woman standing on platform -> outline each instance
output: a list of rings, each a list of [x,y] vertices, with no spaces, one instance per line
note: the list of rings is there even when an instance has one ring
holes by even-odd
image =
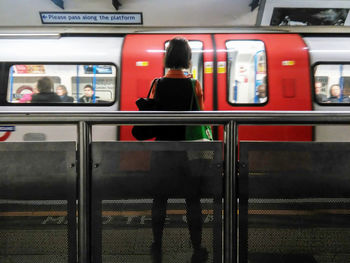
[[[152,169],[156,174],[161,175],[156,183],[157,185],[152,206],[152,219],[153,241],[151,249],[152,257],[154,263],[160,263],[162,260],[162,238],[166,214],[167,199],[172,195],[172,190],[175,192],[182,191],[185,195],[187,215],[187,220],[193,251],[191,262],[196,263],[205,262],[208,257],[208,253],[206,249],[201,246],[202,232],[202,215],[199,188],[199,181],[200,176],[190,176],[186,166],[188,163],[187,155],[185,152],[167,151],[167,152],[152,153]],[[165,67],[170,69],[164,77],[154,81],[150,98],[154,98],[156,102],[156,110],[161,111],[178,111],[203,110],[203,93],[199,82],[195,81],[194,89],[192,85],[192,80],[185,75],[183,70],[190,68],[191,60],[191,49],[186,39],[177,37],[171,40],[167,48],[164,61]],[[156,141],[185,141],[186,126],[157,126]],[[196,95],[200,109],[194,109],[198,106],[194,101]],[[167,188],[166,192],[161,190]]]

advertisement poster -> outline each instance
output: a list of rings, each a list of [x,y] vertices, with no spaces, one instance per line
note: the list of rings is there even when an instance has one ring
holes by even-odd
[[[15,73],[20,74],[43,74],[45,73],[45,69],[44,65],[15,65]]]
[[[314,0],[307,0],[303,1],[299,0],[262,0],[260,5],[256,24],[259,26],[350,26],[350,20],[349,11],[350,9],[350,1],[336,1]]]
[[[84,65],[84,73],[87,74],[112,74],[112,66],[110,65]]]

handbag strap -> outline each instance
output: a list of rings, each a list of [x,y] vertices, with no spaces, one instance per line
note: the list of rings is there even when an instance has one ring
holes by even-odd
[[[149,98],[152,90],[155,83],[156,82],[157,82],[156,85],[158,84],[159,78],[158,80],[157,78],[153,80],[149,91],[147,97],[148,98]]]

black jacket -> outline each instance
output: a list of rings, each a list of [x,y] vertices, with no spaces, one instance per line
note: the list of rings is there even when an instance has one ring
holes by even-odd
[[[344,97],[341,99],[339,99],[339,98],[335,96],[330,96],[332,97],[329,97],[327,102],[334,103],[349,103],[350,101],[349,97]]]
[[[52,102],[54,103],[59,102],[57,103],[61,102],[61,100],[59,96],[55,93],[53,92],[49,92],[51,93],[40,93],[32,95],[32,99],[31,102],[34,103],[39,103]]]
[[[85,95],[81,97],[80,97],[78,101],[80,103],[92,103],[93,102],[93,98],[91,97],[86,97]]]
[[[156,109],[158,111],[181,111],[198,110],[196,104],[194,95],[193,90],[191,79],[177,78],[160,78],[157,84],[155,93]],[[157,126],[157,132],[156,140],[168,140],[172,141],[179,140],[185,140],[186,126]]]
[[[73,97],[66,95],[62,95],[64,96],[60,96],[61,103],[62,102],[69,103],[73,103],[74,101]]]

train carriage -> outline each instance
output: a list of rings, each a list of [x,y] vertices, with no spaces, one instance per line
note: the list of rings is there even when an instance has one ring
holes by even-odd
[[[121,52],[124,37],[90,37],[84,36],[62,37],[58,34],[37,35],[11,39],[0,39],[1,50],[0,59],[2,67],[1,111],[21,111],[25,112],[36,111],[113,111],[119,110],[117,97],[119,84]],[[74,97],[74,103],[47,104],[21,103],[20,99],[27,93],[31,93],[38,79],[46,76],[53,80],[55,89],[60,84],[67,86],[68,93]],[[74,127],[64,126],[39,126],[31,127],[19,125],[8,139],[9,141],[36,140],[58,141],[75,140],[76,133]],[[87,84],[94,86],[96,97],[95,103],[89,104],[77,103],[79,97],[83,95],[83,87]],[[103,127],[101,131],[94,132],[94,139],[116,140],[117,128]],[[92,64],[95,69],[91,68]]]
[[[313,80],[313,84],[316,90],[318,84],[322,85],[320,93],[327,98],[331,96],[330,91],[332,85],[339,85],[341,92],[340,97],[335,101],[322,101],[318,100],[315,93],[313,99],[313,111],[347,111],[350,109],[348,100],[350,87],[349,54],[349,38],[340,36],[332,37],[321,37],[317,35],[304,37],[305,42],[309,48],[310,58],[310,64]],[[315,141],[349,141],[349,127],[345,126],[317,126],[315,129]]]
[[[199,80],[203,89],[206,110],[244,111],[249,110],[265,111],[282,110],[308,111],[318,107],[312,103],[313,86],[309,55],[313,53],[301,34],[274,32],[263,33],[255,32],[234,34],[230,33],[217,33],[213,30],[202,33],[193,30],[189,33],[163,33],[165,30],[154,33],[139,33],[121,34],[115,33],[101,34],[92,32],[70,34],[60,33],[37,35],[13,35],[9,38],[3,37],[0,41],[1,50],[0,59],[2,66],[2,88],[0,102],[1,111],[119,111],[137,110],[135,103],[137,98],[146,96],[152,79],[163,76],[166,71],[162,63],[167,41],[176,36],[180,35],[188,39],[193,51],[192,67],[187,71],[191,76]],[[43,76],[51,76],[55,87],[62,84],[67,86],[69,94],[74,97],[74,103],[49,104],[18,103],[26,93],[31,93],[36,81]],[[276,140],[293,140],[308,141],[313,139],[312,127],[281,127],[257,127],[241,128],[244,133],[243,139]],[[121,129],[103,127],[100,132],[95,133],[96,139],[100,138],[98,134],[103,134],[106,140],[104,129],[109,133],[107,140],[133,140],[129,126]],[[78,103],[79,97],[83,95],[83,88],[87,83],[93,86],[95,99],[92,104]],[[7,140],[21,140],[26,132],[19,125]],[[69,134],[63,131],[53,135],[55,139],[64,140],[63,134]],[[259,91],[262,85],[265,90],[264,98]],[[45,135],[49,141],[51,136]],[[324,42],[330,38],[323,38]]]

